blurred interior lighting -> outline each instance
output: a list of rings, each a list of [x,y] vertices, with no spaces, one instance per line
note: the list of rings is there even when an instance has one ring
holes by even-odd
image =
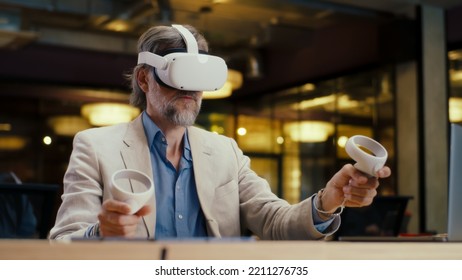
[[[9,123],[0,123],[0,131],[11,131],[12,127],[13,126]]]
[[[53,130],[56,135],[67,136],[74,136],[78,132],[86,129],[91,127],[88,121],[80,116],[65,115],[53,117],[48,120],[48,123]]]
[[[303,85],[302,84],[301,89],[303,91],[311,91],[315,90],[316,86],[312,83],[307,83]]]
[[[122,20],[114,20],[106,24],[106,29],[113,31],[120,32],[124,32],[129,30],[130,28],[129,24],[126,21]]]
[[[10,135],[8,136],[0,136],[0,150],[9,151],[14,151],[23,149],[26,145],[28,141],[23,137]]]
[[[203,98],[206,99],[216,99],[225,98],[231,96],[233,90],[239,89],[242,85],[243,81],[243,77],[241,72],[232,69],[228,69],[228,73],[227,80],[222,88],[221,88],[216,91],[204,91],[203,94]]]
[[[302,101],[293,105],[293,110],[304,110],[321,106],[327,110],[331,111],[335,109],[335,102],[337,102],[337,108],[340,110],[345,110],[355,108],[359,106],[360,104],[358,101],[350,99],[350,97],[346,94],[333,94],[325,96],[318,97]]]
[[[295,122],[291,123],[286,126],[287,131],[293,141],[298,142],[325,142],[328,138],[334,131],[334,127],[332,123],[327,122],[323,121],[303,121],[299,122]]]
[[[337,145],[342,148],[344,148],[349,138],[346,136],[340,136],[337,141]]]
[[[462,122],[462,98],[450,97],[449,100],[449,121],[453,123]]]
[[[454,82],[458,82],[462,81],[462,70],[450,70],[450,80]]]
[[[241,127],[237,129],[237,134],[241,136],[243,136],[247,134],[247,129],[243,127]]]
[[[43,143],[46,145],[51,145],[52,141],[52,138],[49,136],[45,136],[43,139]]]
[[[105,126],[132,121],[141,111],[137,108],[127,104],[117,103],[92,103],[83,105],[81,109],[81,114],[88,120],[91,125],[98,126]]]

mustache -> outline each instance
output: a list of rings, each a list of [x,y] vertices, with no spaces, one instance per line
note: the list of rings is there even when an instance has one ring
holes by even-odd
[[[198,92],[196,91],[179,91],[175,98],[176,99],[184,97],[189,97],[196,101],[197,101],[198,97]]]

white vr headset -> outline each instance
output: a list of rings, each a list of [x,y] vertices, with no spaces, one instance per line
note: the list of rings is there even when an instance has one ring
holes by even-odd
[[[158,55],[151,52],[146,51],[138,53],[138,64],[147,64],[155,68],[154,70],[157,81],[164,85],[180,90],[193,91],[214,91],[220,89],[226,81],[227,77],[227,66],[224,60],[220,57],[199,53],[198,44],[192,33],[187,29],[181,25],[172,25],[181,35],[186,44],[186,52],[181,49],[172,49],[171,52],[163,56]]]

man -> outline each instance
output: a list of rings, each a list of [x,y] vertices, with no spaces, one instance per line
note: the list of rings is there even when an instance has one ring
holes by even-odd
[[[34,208],[27,194],[11,193],[5,192],[7,193],[0,192],[0,238],[34,238],[37,233],[37,218],[34,212]],[[0,183],[15,184],[22,184],[22,181],[12,172],[0,173]]]
[[[211,133],[192,126],[200,110],[202,91],[217,86],[207,79],[211,76],[222,80],[223,67],[219,58],[197,53],[197,48],[203,52],[208,52],[207,42],[192,26],[158,26],[150,29],[141,36],[139,42],[139,63],[134,69],[131,77],[133,92],[131,98],[131,103],[144,109],[143,113],[131,123],[87,130],[79,133],[74,138],[74,148],[64,180],[63,202],[58,212],[56,223],[50,234],[50,238],[57,239],[75,237],[110,236],[147,238],[236,237],[247,229],[262,239],[320,239],[337,231],[341,219],[335,211],[345,206],[360,206],[369,205],[377,193],[378,182],[377,178],[369,178],[349,164],[344,166],[326,185],[323,191],[295,205],[290,205],[272,193],[266,181],[250,170],[250,159],[244,155],[233,139]],[[151,177],[155,186],[155,196],[144,206],[132,216],[128,205],[113,199],[110,191],[111,175],[121,169],[133,169],[143,172]],[[379,179],[390,175],[390,168],[384,167],[376,173]],[[200,61],[207,61],[205,66],[188,60],[196,55]],[[186,62],[190,67],[173,68]]]

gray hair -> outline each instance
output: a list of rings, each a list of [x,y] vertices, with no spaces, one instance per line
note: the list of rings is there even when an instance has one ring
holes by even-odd
[[[154,53],[159,54],[173,48],[186,48],[186,45],[181,35],[177,30],[170,26],[155,26],[150,28],[139,37],[138,44],[138,52],[147,51]],[[154,67],[144,64],[139,65],[135,66],[131,74],[127,75],[127,79],[131,82],[131,86],[132,92],[130,98],[130,104],[134,106],[139,107],[144,110],[147,106],[146,96],[142,89],[139,86],[137,80],[137,74],[142,69],[149,69],[152,74]],[[197,41],[200,50],[208,51],[208,44],[203,35],[198,32],[195,28],[189,25],[184,25],[193,35]]]

